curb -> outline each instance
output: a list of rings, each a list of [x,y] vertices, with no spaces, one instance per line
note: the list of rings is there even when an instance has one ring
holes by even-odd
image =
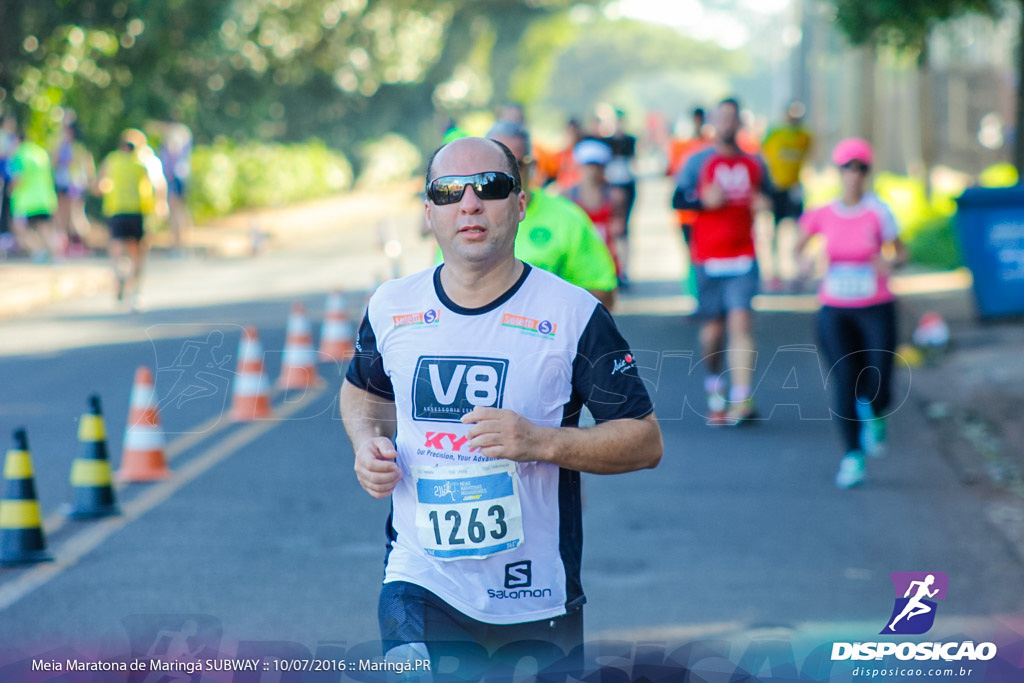
[[[0,319],[21,315],[40,307],[80,296],[94,294],[111,287],[112,276],[109,264],[84,263],[34,264],[6,263],[0,265],[0,291],[4,292],[0,300]]]

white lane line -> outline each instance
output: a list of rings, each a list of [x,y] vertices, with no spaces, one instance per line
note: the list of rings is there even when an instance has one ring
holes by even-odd
[[[191,461],[169,479],[156,484],[134,499],[122,505],[122,515],[94,522],[51,551],[55,558],[54,562],[39,564],[13,581],[0,587],[0,611],[4,610],[72,566],[112,535],[171,497],[175,492],[277,425],[281,420],[289,417],[323,394],[327,387],[321,386],[307,391],[300,400],[283,404],[270,418],[249,424],[217,445]]]

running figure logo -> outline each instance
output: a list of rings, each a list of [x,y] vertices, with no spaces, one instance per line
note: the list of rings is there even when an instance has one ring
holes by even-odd
[[[887,625],[880,634],[893,634],[914,635],[926,633],[933,626],[937,604],[934,600],[945,600],[949,580],[944,572],[893,572],[891,576],[896,596],[894,608]]]

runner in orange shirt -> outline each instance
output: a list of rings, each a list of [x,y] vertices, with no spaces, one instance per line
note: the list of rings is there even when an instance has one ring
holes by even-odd
[[[665,175],[676,177],[685,165],[689,158],[700,151],[714,144],[713,133],[707,125],[704,108],[698,107],[692,111],[693,131],[691,137],[683,139],[676,137],[670,143],[668,154],[668,167]],[[692,228],[698,212],[687,209],[677,209],[676,215],[685,242],[689,248],[692,232]]]

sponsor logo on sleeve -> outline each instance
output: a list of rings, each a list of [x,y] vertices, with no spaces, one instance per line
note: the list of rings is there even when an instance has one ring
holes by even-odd
[[[630,353],[626,353],[622,359],[613,359],[613,366],[610,374],[623,373],[630,369],[636,368],[635,358]]]

